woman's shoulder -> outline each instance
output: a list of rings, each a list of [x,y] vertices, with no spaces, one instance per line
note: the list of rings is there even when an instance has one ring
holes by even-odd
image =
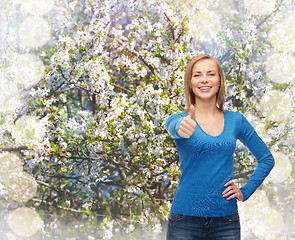
[[[228,114],[235,116],[242,115],[240,112],[232,110],[224,110],[225,113]]]
[[[242,121],[244,117],[245,118],[243,114],[237,111],[229,110],[227,110],[223,111],[231,118],[229,119],[234,119],[232,120],[236,119],[241,121],[241,119]]]

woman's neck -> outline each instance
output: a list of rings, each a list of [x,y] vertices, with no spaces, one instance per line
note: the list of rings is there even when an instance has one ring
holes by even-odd
[[[201,101],[196,99],[195,110],[197,115],[198,114],[204,116],[213,116],[217,114],[218,113],[220,113],[220,109],[216,106],[216,101],[215,99],[211,101],[205,101],[201,100]]]

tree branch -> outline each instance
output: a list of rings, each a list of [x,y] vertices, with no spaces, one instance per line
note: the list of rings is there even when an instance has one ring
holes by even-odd
[[[260,28],[263,23],[267,21],[267,19],[269,19],[277,10],[278,12],[279,7],[277,7],[277,8],[263,19],[256,27],[256,29]],[[281,2],[277,4],[277,6],[281,6],[281,5],[283,1],[284,0],[281,0]]]
[[[131,50],[127,48],[128,51],[132,54],[136,56],[139,60],[143,62],[146,67],[148,67],[148,68],[153,74],[157,74],[155,72],[155,69],[149,64],[148,63],[139,53],[134,50]],[[124,42],[124,41],[111,34],[109,36],[115,40],[122,46],[127,43]]]
[[[233,178],[234,179],[245,178],[249,176],[247,175],[253,174],[254,170],[253,170],[246,172],[234,175]]]
[[[0,146],[0,151],[5,151],[9,152],[18,151],[27,150],[30,149],[26,146],[12,147],[4,147]]]

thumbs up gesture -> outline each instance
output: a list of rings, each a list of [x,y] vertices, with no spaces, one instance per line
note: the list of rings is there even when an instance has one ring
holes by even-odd
[[[178,133],[181,137],[189,138],[193,133],[194,132],[197,125],[195,119],[195,109],[193,105],[191,105],[190,108],[189,112],[189,116],[186,117],[181,121]]]

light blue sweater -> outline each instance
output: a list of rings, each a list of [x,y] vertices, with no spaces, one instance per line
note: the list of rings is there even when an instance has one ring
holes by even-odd
[[[258,161],[257,166],[253,174],[241,190],[246,201],[261,184],[274,166],[274,158],[266,145],[257,134],[255,130],[241,113],[230,111],[224,111],[224,127],[223,132],[219,135],[214,137],[204,132],[198,124],[194,132],[190,138],[184,138],[179,136],[178,132],[180,124],[184,117],[189,116],[187,112],[176,113],[170,116],[165,122],[165,126],[170,135],[174,138],[178,151],[180,162],[181,176],[176,194],[171,208],[171,212],[184,215],[207,217],[216,217],[229,215],[237,212],[237,199],[226,200],[222,195],[225,183],[232,179],[234,168],[234,160],[233,156],[236,146],[237,138],[248,148]]]

